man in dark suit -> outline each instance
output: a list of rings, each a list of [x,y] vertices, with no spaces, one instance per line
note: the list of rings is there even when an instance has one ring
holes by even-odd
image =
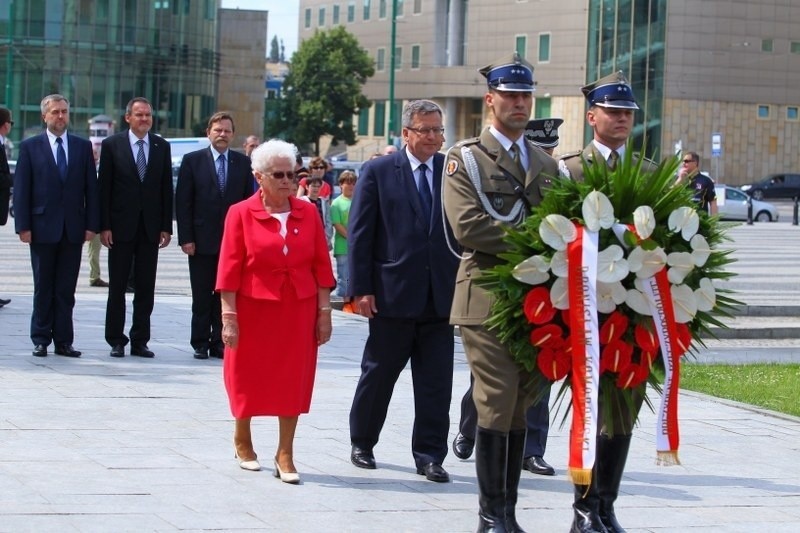
[[[183,252],[188,255],[192,300],[191,342],[195,359],[206,359],[210,356],[218,358],[223,358],[224,348],[221,337],[222,324],[219,294],[214,292],[224,221],[229,207],[252,194],[252,176],[249,157],[228,148],[235,131],[233,116],[224,112],[217,112],[208,121],[207,134],[212,146],[185,155],[180,166],[176,190],[176,211],[179,243]]]
[[[443,141],[442,112],[438,105],[428,100],[417,100],[405,105],[402,118],[405,147],[396,153],[370,161],[364,166],[355,191],[348,226],[348,260],[352,270],[349,291],[359,313],[369,318],[369,333],[362,359],[362,371],[350,412],[351,460],[358,468],[376,468],[373,450],[379,438],[395,383],[410,358],[415,398],[415,420],[412,438],[412,450],[418,473],[432,481],[447,482],[450,477],[442,465],[447,452],[454,349],[453,329],[448,320],[453,294],[458,258],[450,250],[447,242],[455,242],[450,229],[443,221],[441,199],[443,156],[438,153]]]
[[[12,180],[5,147],[7,137],[13,125],[11,113],[7,108],[0,108],[0,225],[5,225],[8,219],[9,211],[10,193],[12,185]],[[0,308],[10,303],[11,299],[4,299],[0,298]]]
[[[153,358],[154,354],[147,346],[151,334],[150,319],[154,304],[154,292],[159,248],[167,247],[171,239],[173,196],[170,147],[167,140],[149,133],[153,123],[151,105],[145,98],[135,97],[126,106],[125,120],[131,129],[103,139],[99,169],[99,183],[101,202],[101,241],[109,250],[108,259],[109,291],[106,313],[105,336],[111,348],[111,357],[124,357],[124,346],[131,340],[131,355]],[[135,284],[130,340],[124,333],[126,306],[125,295],[128,278],[133,265]]]
[[[15,227],[21,241],[30,245],[34,284],[33,308],[30,337],[34,345],[33,356],[46,357],[49,344],[54,341],[56,354],[69,357],[79,357],[81,352],[73,348],[74,333],[72,316],[83,242],[91,239],[99,229],[99,214],[97,180],[90,141],[66,132],[69,121],[69,102],[63,95],[55,94],[44,97],[41,103],[42,116],[47,127],[44,133],[21,142],[14,183]]]

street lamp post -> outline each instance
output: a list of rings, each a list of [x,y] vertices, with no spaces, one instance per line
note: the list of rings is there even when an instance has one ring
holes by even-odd
[[[389,125],[387,137],[389,145],[393,143],[392,135],[395,131],[396,117],[396,112],[394,102],[395,98],[394,94],[395,88],[396,42],[396,26],[397,4],[397,0],[392,0],[390,51],[389,95]]]

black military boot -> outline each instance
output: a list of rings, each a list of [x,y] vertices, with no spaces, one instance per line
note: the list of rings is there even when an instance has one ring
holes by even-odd
[[[518,487],[522,470],[527,430],[511,430],[508,435],[508,448],[506,478],[506,503],[505,507],[506,529],[507,533],[526,533],[517,522],[515,514],[515,508],[518,498]]]
[[[598,436],[597,441],[597,455],[598,461],[596,466],[599,501],[599,516],[606,529],[611,533],[624,533],[625,529],[619,524],[615,515],[613,504],[617,498],[631,441],[631,435],[615,435],[614,437]]]
[[[597,490],[596,477],[596,471],[593,471],[591,485],[574,485],[574,501],[573,505],[574,513],[574,519],[569,533],[607,533],[607,529],[604,526],[599,516],[599,498]]]
[[[477,427],[475,443],[475,459],[477,479],[479,491],[479,520],[478,533],[507,533],[505,516],[506,508],[506,495],[507,463],[509,436],[508,434]]]

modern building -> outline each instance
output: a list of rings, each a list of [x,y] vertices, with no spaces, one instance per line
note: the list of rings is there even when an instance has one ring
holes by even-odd
[[[632,84],[641,109],[636,115],[635,142],[653,157],[672,153],[678,148],[700,152],[704,168],[728,184],[740,184],[771,172],[800,170],[800,116],[800,36],[791,30],[800,24],[800,4],[792,0],[703,0],[388,0],[300,0],[299,39],[311,37],[316,30],[343,24],[375,59],[376,74],[364,88],[373,105],[357,118],[361,146],[350,148],[355,153],[386,140],[392,128],[399,131],[400,107],[409,99],[428,98],[439,102],[445,111],[447,145],[478,133],[489,122],[483,99],[487,85],[476,69],[501,56],[517,51],[534,64],[537,83],[533,115],[537,117],[558,116],[566,121],[560,129],[560,153],[582,148],[592,135],[585,120],[586,106],[579,87],[615,70],[623,70]],[[389,99],[392,81],[395,99],[394,124]],[[391,41],[393,18],[395,33],[394,54]],[[389,75],[394,58],[394,77]]]
[[[246,137],[250,135],[263,136],[265,113],[264,89],[265,79],[264,63],[267,46],[267,34],[268,12],[261,10],[223,9],[219,10],[219,40],[220,60],[218,90],[218,109],[230,111],[235,119],[236,135],[231,146],[237,148],[242,146]]]
[[[254,78],[256,97],[243,98],[226,91],[233,102],[257,99],[262,105],[253,112],[263,117],[263,60],[266,50],[266,13],[260,21],[262,26],[248,25],[238,29],[239,39],[261,43],[260,51],[251,46],[248,52],[256,56],[257,75],[253,76],[252,65],[241,67],[234,61],[223,62],[220,47],[227,43],[221,38],[221,0],[26,0],[0,0],[0,52],[6,59],[5,68],[0,67],[0,85],[5,91],[2,103],[12,110],[15,122],[9,138],[17,141],[42,130],[40,102],[45,95],[56,93],[64,94],[71,101],[71,122],[73,131],[87,136],[89,119],[100,114],[108,115],[124,128],[124,107],[133,96],[145,96],[154,107],[154,131],[166,137],[192,136],[218,107],[218,79],[223,71],[226,78]]]

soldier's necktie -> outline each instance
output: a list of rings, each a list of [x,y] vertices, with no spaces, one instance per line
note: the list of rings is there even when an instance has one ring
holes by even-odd
[[[513,160],[515,164],[519,170],[521,174],[525,174],[525,169],[523,168],[519,146],[515,143],[513,143],[510,148],[510,152]]]
[[[221,195],[224,195],[226,183],[226,169],[225,165],[226,163],[224,155],[219,155],[217,161],[217,178],[219,190]]]
[[[423,215],[427,224],[430,224],[433,200],[432,194],[427,179],[427,172],[428,168],[426,164],[422,164],[418,167],[419,175],[419,184],[418,189],[423,209]]]
[[[136,143],[138,146],[138,151],[136,161],[137,170],[139,175],[140,181],[144,181],[146,170],[146,161],[143,147],[144,145],[144,140],[140,139]]]
[[[619,155],[617,151],[616,150],[612,150],[609,156],[608,161],[608,165],[611,170],[615,170],[616,167],[619,159]]]
[[[57,143],[57,148],[56,161],[61,181],[64,182],[67,176],[67,163],[66,154],[65,150],[63,146],[63,140],[61,137],[57,137],[56,141]]]

